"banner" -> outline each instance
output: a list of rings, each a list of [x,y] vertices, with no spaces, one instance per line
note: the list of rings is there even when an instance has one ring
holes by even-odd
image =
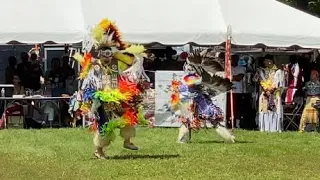
[[[156,71],[155,76],[155,126],[162,127],[180,127],[181,123],[177,122],[171,110],[170,104],[171,96],[170,88],[173,78],[181,77],[185,73],[182,71]],[[224,94],[219,94],[219,95],[212,98],[212,99],[216,105],[220,107],[224,113],[225,115],[226,109],[226,93],[222,93]],[[224,75],[224,71],[220,73],[215,75]],[[210,124],[207,125],[210,126]]]

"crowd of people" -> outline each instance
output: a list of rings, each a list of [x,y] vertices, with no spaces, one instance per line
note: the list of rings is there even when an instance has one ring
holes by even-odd
[[[20,55],[20,64],[15,56],[10,56],[8,59],[8,65],[5,71],[5,84],[14,84],[14,88],[6,88],[5,92],[5,96],[10,97],[13,95],[40,95],[56,97],[71,95],[73,92],[68,92],[67,90],[69,85],[67,80],[72,82],[76,78],[74,69],[69,66],[69,56],[64,56],[61,58],[53,58],[51,61],[51,68],[44,72],[41,61],[36,53],[30,53],[22,52]],[[8,108],[15,106],[22,106],[24,110],[25,121],[24,126],[26,128],[39,128],[43,126],[44,119],[43,118],[43,114],[48,112],[48,121],[52,122],[59,117],[62,119],[62,125],[67,127],[69,118],[68,109],[68,104],[62,100],[60,103],[60,112],[54,112],[52,106],[45,107],[45,111],[50,110],[47,112],[42,111],[39,103],[36,101],[21,101],[17,104],[11,104]],[[55,115],[59,114],[59,116]]]
[[[21,62],[18,65],[17,58],[11,55],[8,59],[8,66],[5,72],[5,83],[14,85],[13,91],[8,90],[6,96],[10,96],[13,94],[25,94],[27,89],[33,91],[31,92],[42,94],[44,89],[50,87],[51,89],[51,96],[61,96],[61,94],[66,93],[66,80],[69,78],[75,78],[75,71],[70,67],[69,62],[69,56],[64,56],[61,60],[58,58],[53,58],[51,61],[51,69],[44,72],[40,61],[37,54],[33,53],[29,55],[29,54],[23,51],[20,55]]]
[[[315,128],[319,123],[318,111],[315,106],[319,103],[320,88],[319,79],[319,72],[316,65],[310,62],[310,60],[302,56],[294,55],[289,55],[289,64],[276,64],[273,55],[266,55],[259,59],[258,66],[252,73],[253,78],[248,78],[248,65],[239,65],[240,60],[239,55],[232,55],[231,60],[234,89],[233,94],[234,117],[236,123],[236,127],[247,128],[255,128],[255,125],[260,131],[275,132],[279,132],[286,130],[283,124],[285,120],[284,117],[284,111],[287,111],[287,105],[296,105],[298,100],[305,99],[305,107],[301,115],[299,131],[303,132],[309,123],[311,125]],[[256,87],[254,91],[249,91],[248,86],[252,85]],[[229,103],[227,107],[230,107],[230,97],[228,95],[228,101]],[[228,110],[228,119],[230,119],[230,108]]]

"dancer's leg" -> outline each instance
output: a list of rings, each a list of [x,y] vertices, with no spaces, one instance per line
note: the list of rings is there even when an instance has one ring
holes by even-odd
[[[217,123],[216,130],[217,134],[223,138],[224,140],[224,142],[230,142],[235,143],[235,137],[232,133],[232,132],[227,129],[219,123],[218,125]]]
[[[97,124],[97,132],[95,133],[93,141],[95,150],[95,156],[99,158],[105,158],[104,150],[102,150],[112,142],[115,138],[114,132],[107,135],[103,134],[103,124],[104,126],[107,122],[107,117],[104,111],[103,106],[100,106],[97,110],[99,116]]]
[[[105,157],[104,148],[110,145],[113,140],[114,142],[115,136],[115,134],[114,133],[110,133],[108,136],[104,136],[100,135],[97,131],[97,133],[95,133],[93,141],[95,150],[95,156],[98,158],[105,159]]]
[[[136,131],[135,127],[129,126],[125,126],[124,128],[120,129],[120,135],[124,140],[124,142],[123,147],[127,149],[134,150],[138,150],[139,148],[132,143],[131,140],[132,137],[135,137]]]
[[[185,143],[190,141],[189,132],[189,128],[187,128],[187,126],[183,124],[182,124],[180,128],[179,127],[178,142],[181,143]]]

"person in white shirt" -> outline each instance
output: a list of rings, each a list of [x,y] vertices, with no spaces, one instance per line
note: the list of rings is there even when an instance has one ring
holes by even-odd
[[[246,72],[246,68],[238,65],[239,57],[238,55],[232,55],[231,58],[232,74],[233,78],[232,79],[234,86],[233,93],[244,93],[244,82],[243,80]]]
[[[234,116],[234,120],[236,123],[236,127],[239,128],[240,128],[240,119],[242,119],[242,114],[244,114],[245,109],[242,107],[246,107],[247,105],[243,103],[244,83],[244,79],[246,71],[246,68],[238,65],[239,57],[239,55],[233,55],[231,56],[232,76],[232,81],[234,86],[233,93],[233,106]],[[227,107],[229,116],[231,115],[230,106],[230,94],[228,94],[228,105]]]

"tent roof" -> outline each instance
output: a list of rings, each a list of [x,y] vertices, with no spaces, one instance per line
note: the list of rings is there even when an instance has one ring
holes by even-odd
[[[233,43],[241,45],[254,45],[260,43],[268,46],[281,47],[286,47],[296,45],[307,48],[320,48],[320,19],[316,17],[303,12],[286,5],[275,0],[243,0],[239,1],[235,0],[219,0],[219,2],[225,23],[231,25],[232,31]]]
[[[267,46],[286,47],[294,45],[309,48],[320,48],[320,20],[317,18],[290,7],[275,0],[200,0],[196,1],[172,0],[163,0],[159,1],[141,0],[130,1],[124,0],[111,1],[105,0],[95,0],[95,4],[87,0],[81,0],[86,25],[93,25],[105,17],[116,22],[123,34],[125,40],[135,43],[147,43],[158,42],[163,44],[178,45],[185,44],[191,42],[201,45],[213,45],[225,42],[228,24],[231,26],[233,43],[240,45],[250,45],[263,44]]]
[[[2,17],[0,32],[0,44],[3,44],[15,41],[22,43],[28,43],[32,44],[37,43],[51,42],[60,43],[70,43],[81,42],[83,39],[83,35],[85,32],[84,27],[84,22],[82,14],[81,4],[79,0],[52,0],[48,1],[34,0],[9,0],[0,5],[0,12],[3,18]]]
[[[123,33],[124,40],[134,43],[140,43],[147,44],[155,42],[172,45],[180,45],[188,43],[195,43],[201,45],[216,45],[225,42],[228,24],[231,26],[233,43],[240,45],[250,45],[263,44],[267,46],[284,47],[295,45],[307,48],[320,48],[320,19],[302,12],[274,0],[200,0],[196,1],[174,0],[163,0],[159,1],[141,0],[130,1],[126,0],[97,0],[93,1],[85,0],[56,0],[52,1],[30,0],[10,0],[0,6],[0,13],[3,17],[0,30],[0,44],[16,41],[23,43],[42,43],[51,41],[57,43],[75,43],[83,40],[86,26],[95,24],[105,17],[115,21]]]
[[[224,21],[220,10],[219,1],[215,0],[183,1],[185,0],[151,0],[137,0],[133,1],[123,0],[110,1],[106,0],[96,0],[94,4],[86,0],[82,0],[82,4],[86,25],[93,25],[97,23],[103,18],[107,18],[113,21],[115,21],[123,35],[123,39],[135,43],[141,43],[146,44],[156,42],[164,44],[179,45],[185,44],[190,42],[194,42],[198,44],[218,44],[226,40],[226,25]]]

